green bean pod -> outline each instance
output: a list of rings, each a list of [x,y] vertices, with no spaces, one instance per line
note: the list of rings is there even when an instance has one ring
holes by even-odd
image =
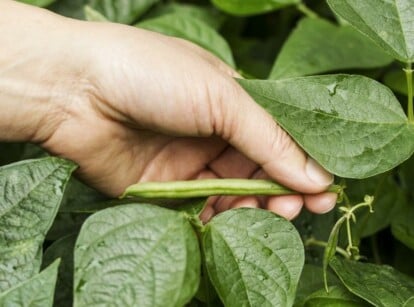
[[[231,195],[235,196],[250,195],[264,196],[279,195],[284,195],[301,194],[298,192],[287,188],[273,181],[269,180],[243,179],[202,179],[198,180],[181,181],[163,182],[145,182],[132,185],[127,188],[121,198],[128,197],[157,198],[187,198],[204,197],[218,195]],[[333,185],[326,191],[338,193],[343,189],[339,186]]]

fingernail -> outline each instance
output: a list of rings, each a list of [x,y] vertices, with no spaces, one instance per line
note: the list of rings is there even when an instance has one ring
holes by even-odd
[[[329,212],[333,209],[335,208],[337,199],[337,194],[333,193],[325,193],[325,196],[322,202],[321,207],[322,207],[320,213],[320,214],[324,214]]]
[[[308,157],[306,165],[306,172],[309,179],[314,182],[320,185],[325,186],[332,184],[334,179],[333,175],[329,173],[325,170],[313,159],[309,157]]]

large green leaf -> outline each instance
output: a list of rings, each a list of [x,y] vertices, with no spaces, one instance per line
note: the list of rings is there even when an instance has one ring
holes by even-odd
[[[90,6],[94,9],[98,11],[111,21],[126,24],[130,24],[135,21],[151,7],[151,6],[160,1],[160,0],[100,0],[89,0],[88,2]]]
[[[57,0],[18,0],[18,1],[32,5],[39,6],[39,7],[43,7],[47,6],[56,1]]]
[[[56,281],[58,268],[60,260],[57,260],[40,273],[12,288],[0,294],[0,306],[9,307],[51,307],[53,306],[53,297]]]
[[[174,306],[182,306],[192,298],[198,288],[200,273],[200,257],[197,237],[184,214],[152,205],[140,204],[130,204],[102,210],[90,217],[85,223],[82,228],[75,246],[75,273],[74,294],[75,306],[88,306],[100,304],[118,306],[163,307]]]
[[[171,36],[182,38],[190,41],[210,51],[220,58],[229,65],[234,66],[234,62],[230,47],[221,35],[213,28],[204,22],[190,16],[177,13],[171,13],[154,18],[146,20],[136,25],[138,27],[165,34]]]
[[[205,262],[210,278],[220,297],[226,307],[238,306],[292,306],[295,296],[295,292],[304,261],[304,251],[300,237],[292,224],[270,212],[263,210],[243,208],[227,211],[213,218],[206,226],[203,236],[203,248],[205,255]]]
[[[346,20],[360,31],[368,36],[393,57],[403,62],[414,62],[414,6],[412,0],[366,0],[362,1],[358,0],[328,0],[328,3],[334,12],[342,18]]]
[[[363,178],[387,171],[409,158],[414,150],[414,127],[408,123],[407,119],[398,101],[389,89],[377,82],[366,77],[350,75],[328,75],[309,77],[295,78],[272,81],[258,80],[239,80],[239,82],[255,100],[274,116],[275,120],[303,147],[305,151],[327,169],[333,173],[342,177],[357,178]]]
[[[383,66],[390,63],[393,60],[374,44],[354,29],[348,26],[336,26],[327,21],[321,19],[307,18],[302,20],[288,38],[278,56],[270,74],[269,79],[276,79],[317,74],[324,72],[344,69],[357,68],[370,68]]]
[[[64,307],[72,307],[73,301],[73,260],[74,248],[77,235],[73,234],[64,237],[56,241],[45,251],[42,263],[42,267],[46,267],[52,263],[57,259],[61,258],[61,261],[58,272],[58,276],[56,286],[56,290],[54,296],[54,302],[55,306]]]
[[[352,292],[377,307],[404,306],[410,306],[405,304],[414,298],[414,279],[406,275],[401,273],[389,266],[364,263],[342,259],[337,257],[332,260],[330,264],[333,269],[347,288]]]
[[[259,14],[264,13],[282,8],[291,5],[300,3],[300,0],[211,0],[213,4],[222,10],[228,13],[239,16]]]
[[[40,266],[42,251],[42,246],[46,233],[51,226],[59,207],[65,187],[75,166],[72,162],[50,157],[36,160],[29,160],[13,164],[0,168],[0,279],[0,291],[5,290],[38,273]]]

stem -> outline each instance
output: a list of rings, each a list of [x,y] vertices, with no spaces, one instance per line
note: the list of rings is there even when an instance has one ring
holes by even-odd
[[[408,63],[406,69],[403,69],[405,73],[407,82],[408,96],[408,109],[407,111],[408,115],[408,119],[410,123],[414,123],[413,101],[413,81],[412,77],[413,73],[413,70],[411,66],[411,63]]]
[[[350,255],[350,251],[353,246],[352,235],[350,222],[350,218],[347,218],[346,221],[346,225],[347,237],[348,243],[347,250]]]
[[[327,248],[328,243],[324,241],[316,240],[315,238],[311,238],[307,240],[306,240],[305,244],[303,245],[308,246],[314,245],[315,246]],[[349,255],[348,254],[345,250],[340,247],[336,246],[336,252],[340,254],[344,257],[348,259],[349,259]]]
[[[298,4],[297,3],[296,7],[298,10],[306,16],[310,18],[316,19],[319,18],[319,15],[308,7],[302,2]]]

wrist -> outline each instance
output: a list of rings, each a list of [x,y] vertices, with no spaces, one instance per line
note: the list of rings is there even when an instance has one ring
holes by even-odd
[[[54,132],[65,118],[67,104],[80,99],[81,95],[81,59],[77,57],[72,44],[74,33],[71,28],[73,21],[56,15],[47,11],[12,1],[0,1],[0,44],[2,48],[0,55],[0,141],[25,141],[41,143],[48,139]]]

